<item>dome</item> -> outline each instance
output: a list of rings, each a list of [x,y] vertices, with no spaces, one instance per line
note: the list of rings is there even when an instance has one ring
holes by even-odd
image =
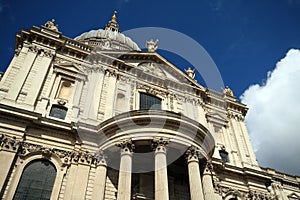
[[[111,20],[105,27],[105,29],[93,30],[83,33],[79,36],[75,38],[75,40],[80,41],[92,46],[99,47],[102,49],[119,50],[128,50],[132,51],[133,50],[140,51],[140,49],[136,43],[131,40],[131,39],[120,32],[119,26],[116,20],[116,12],[117,14],[116,10],[113,15]]]
[[[130,50],[137,50],[139,51],[140,49],[136,43],[132,41],[132,39],[117,31],[109,30],[105,29],[100,29],[96,30],[91,30],[87,32],[83,33],[79,36],[76,37],[75,40],[83,42],[88,44],[92,46],[96,46],[108,49]]]

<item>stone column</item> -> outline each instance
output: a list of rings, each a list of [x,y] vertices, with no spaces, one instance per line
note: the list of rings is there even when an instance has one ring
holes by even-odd
[[[119,176],[118,185],[117,200],[130,200],[131,198],[131,181],[132,175],[131,177],[132,167],[132,154],[134,147],[134,143],[133,145],[132,140],[125,140],[115,145],[121,148],[121,156],[120,163]]]
[[[203,179],[202,177],[203,185],[203,192],[205,200],[214,200],[219,199],[214,192],[214,188],[212,180],[212,167],[211,163],[208,163],[205,168],[204,172],[203,173]]]
[[[166,146],[169,142],[169,140],[165,138],[157,138],[153,140],[153,146],[155,150],[155,200],[168,200],[169,198],[168,185],[167,164],[166,151]]]
[[[92,197],[92,199],[104,200],[102,199],[104,199],[105,188],[106,184],[107,166],[106,160],[101,151],[97,157],[97,159],[96,170],[94,186]]]
[[[196,147],[192,146],[190,147],[189,147],[186,153],[187,154],[188,170],[189,178],[189,182],[190,190],[191,200],[204,200],[202,188],[201,178],[200,174],[199,163],[199,151]]]

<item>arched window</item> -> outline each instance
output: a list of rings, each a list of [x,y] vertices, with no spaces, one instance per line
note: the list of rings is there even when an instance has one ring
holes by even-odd
[[[161,99],[155,96],[148,94],[144,93],[140,93],[140,109],[145,109],[150,110],[148,109],[155,110],[160,110],[161,108]]]
[[[49,200],[51,196],[52,190],[56,176],[56,170],[53,164],[46,160],[36,160],[31,162],[25,167],[25,168],[23,172],[17,188],[16,192],[14,196],[14,200],[28,200],[30,199]]]

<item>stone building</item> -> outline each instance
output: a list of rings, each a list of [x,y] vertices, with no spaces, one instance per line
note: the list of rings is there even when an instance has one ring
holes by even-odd
[[[158,42],[151,40],[147,42],[147,51],[141,51],[139,46],[128,37],[121,33],[115,13],[104,29],[88,31],[72,40],[61,33],[53,20],[40,27],[33,26],[30,30],[23,30],[16,35],[15,54],[5,73],[1,75],[0,90],[0,198],[5,199],[58,199],[81,200],[85,199],[128,200],[132,199],[181,200],[244,200],[260,199],[293,200],[300,199],[300,177],[282,173],[272,169],[260,167],[257,162],[244,121],[248,108],[238,101],[230,88],[226,87],[222,94],[201,86],[195,79],[194,71],[189,68],[184,73],[156,52]]]

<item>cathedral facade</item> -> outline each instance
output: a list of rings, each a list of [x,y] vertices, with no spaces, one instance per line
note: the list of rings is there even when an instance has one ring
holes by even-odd
[[[227,87],[220,93],[204,87],[196,81],[194,71],[189,68],[184,72],[157,53],[158,41],[145,41],[147,50],[143,51],[132,39],[121,33],[115,13],[104,29],[88,31],[73,39],[67,37],[62,34],[53,20],[40,27],[33,26],[30,30],[23,30],[16,35],[15,54],[5,73],[1,74],[0,91],[0,199],[83,200],[129,200],[133,199],[164,200],[300,200],[300,177],[282,173],[272,169],[259,166],[254,153],[244,120],[248,107],[238,101],[231,89]]]

